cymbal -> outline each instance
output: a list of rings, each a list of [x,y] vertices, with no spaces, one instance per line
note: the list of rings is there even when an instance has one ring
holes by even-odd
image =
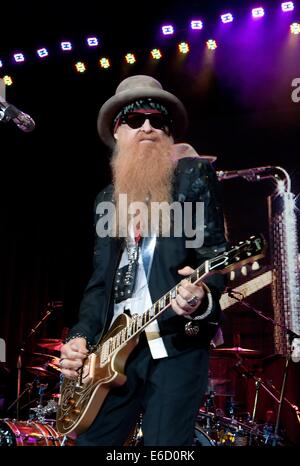
[[[26,366],[25,369],[29,372],[35,375],[42,377],[56,377],[57,375],[47,370],[45,367],[41,366]]]
[[[260,351],[246,348],[243,348],[239,346],[234,346],[236,347],[220,348],[216,348],[211,351],[215,354],[234,354],[244,356],[254,356],[259,355],[262,353]]]
[[[29,352],[27,353],[29,357],[44,358],[53,359],[55,360],[60,358],[57,358],[57,356],[49,354],[42,353],[36,352]]]
[[[41,347],[56,351],[59,351],[63,344],[63,341],[60,339],[56,339],[44,338],[46,339],[42,339],[38,340],[37,345]]]

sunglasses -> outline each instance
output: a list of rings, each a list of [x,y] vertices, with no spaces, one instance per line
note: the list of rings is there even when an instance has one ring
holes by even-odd
[[[160,113],[130,113],[121,117],[121,124],[127,124],[130,128],[135,129],[142,127],[145,121],[149,120],[150,124],[153,128],[161,130],[169,134],[172,121],[167,116]]]

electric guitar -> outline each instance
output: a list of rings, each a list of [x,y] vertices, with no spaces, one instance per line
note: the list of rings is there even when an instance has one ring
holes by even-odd
[[[111,388],[122,385],[126,382],[126,376],[124,372],[126,361],[129,355],[138,343],[140,334],[150,323],[156,319],[167,309],[171,306],[171,300],[177,296],[179,283],[163,296],[141,315],[128,316],[124,313],[117,318],[107,333],[93,349],[86,359],[76,379],[64,378],[61,387],[61,393],[56,422],[58,433],[74,437],[88,429],[99,411],[106,396]],[[212,273],[227,273],[232,270],[239,268],[246,264],[256,261],[265,255],[265,242],[262,236],[254,236],[232,248],[220,255],[206,261],[187,278],[191,283],[196,284]]]

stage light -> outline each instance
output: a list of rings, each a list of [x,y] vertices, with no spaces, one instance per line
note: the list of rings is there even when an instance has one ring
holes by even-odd
[[[170,35],[174,34],[174,27],[171,25],[164,25],[166,26],[162,26],[162,33],[165,35]]]
[[[201,30],[203,27],[203,22],[200,20],[192,20],[190,24],[191,25],[191,29],[196,30]]]
[[[292,2],[284,2],[281,4],[281,8],[283,12],[293,11],[294,9],[294,3]]]
[[[134,64],[136,61],[135,55],[131,53],[127,53],[129,54],[126,54],[125,59],[128,64]]]
[[[294,23],[290,25],[290,31],[291,33],[296,35],[300,34],[300,24],[298,23]]]
[[[72,46],[71,42],[61,42],[61,49],[64,51],[70,51],[72,50]]]
[[[12,78],[10,76],[6,75],[3,77],[3,81],[6,86],[11,86],[13,83]]]
[[[180,42],[182,43],[178,44],[178,48],[180,53],[185,54],[189,52],[189,45],[185,42]]]
[[[82,73],[86,71],[86,67],[84,63],[82,62],[77,62],[75,65],[75,67],[77,71],[78,72]]]
[[[152,57],[155,59],[159,60],[162,56],[162,55],[159,49],[153,49],[151,52]]]
[[[233,15],[231,13],[228,13],[221,15],[221,19],[223,23],[228,23],[233,21]]]
[[[4,67],[3,66],[3,63],[0,59],[0,68]]]
[[[110,67],[111,66],[109,60],[110,59],[108,59],[104,57],[105,58],[101,58],[99,61],[101,67],[106,69]]]
[[[19,63],[20,62],[24,62],[25,60],[25,55],[24,57],[23,53],[16,53],[15,55],[14,53],[14,58],[15,62]]]
[[[49,55],[49,54],[46,48],[40,48],[42,49],[38,49],[37,52],[38,56],[41,58],[43,58]]]
[[[99,45],[99,42],[97,38],[95,37],[89,37],[88,39],[87,37],[87,42],[88,46],[93,47],[95,47]]]
[[[217,48],[217,44],[215,40],[210,39],[210,41],[209,39],[206,43],[207,48],[210,50],[215,50]]]
[[[252,17],[255,18],[259,18],[263,17],[265,13],[264,14],[264,9],[261,7],[257,8],[252,9]]]

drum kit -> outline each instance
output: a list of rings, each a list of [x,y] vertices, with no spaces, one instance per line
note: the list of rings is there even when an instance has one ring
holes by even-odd
[[[25,384],[25,388],[18,398],[8,408],[8,412],[14,408],[20,400],[26,395],[30,400],[22,405],[20,412],[25,413],[26,420],[4,418],[0,420],[0,446],[66,446],[73,445],[74,442],[70,439],[60,435],[55,428],[55,418],[60,394],[57,393],[58,389],[60,376],[59,357],[51,353],[59,351],[62,344],[62,340],[54,339],[41,339],[36,342],[39,347],[51,352],[50,354],[39,352],[31,352],[23,351],[22,357],[29,362],[24,368],[24,373],[33,380]],[[32,401],[30,398],[34,395]]]
[[[61,372],[58,353],[62,345],[62,340],[54,339],[42,339],[37,341],[37,345],[45,351],[49,350],[50,354],[38,352],[29,353],[29,364],[24,367],[27,373],[34,377],[32,381],[25,384],[25,389],[7,410],[9,411],[27,394],[29,401],[21,406],[20,411],[26,413],[26,420],[4,418],[0,420],[0,446],[69,446],[74,445],[74,441],[57,433],[55,426],[55,418],[60,395],[58,392]],[[204,403],[200,408],[197,417],[194,432],[194,446],[260,446],[273,444],[274,438],[274,424],[258,424],[255,419],[255,415],[257,404],[257,397],[252,413],[239,410],[239,405],[235,400],[236,395],[235,388],[230,371],[226,370],[225,377],[215,376],[220,375],[213,371],[210,372]],[[235,346],[230,348],[216,348],[212,350],[212,356],[224,361],[224,357],[234,357],[234,367],[239,376],[251,378],[257,383],[257,379],[244,363],[244,358],[259,357],[260,353],[255,350]],[[129,446],[138,446],[143,445],[142,414],[124,445]],[[32,393],[38,393],[38,397],[30,400]],[[282,444],[280,439],[276,438],[276,444]],[[260,385],[264,384],[260,378]]]
[[[195,425],[194,432],[193,446],[199,447],[202,446],[245,446],[249,447],[268,446],[274,445],[274,439],[277,445],[285,445],[284,439],[280,436],[275,436],[275,427],[273,423],[267,420],[264,422],[256,422],[255,416],[256,410],[256,404],[250,412],[241,410],[239,403],[235,401],[236,396],[235,389],[232,377],[225,378],[215,377],[212,370],[209,377],[207,389],[203,403],[198,412]],[[213,349],[212,352],[213,356],[221,356],[222,364],[226,357],[234,358],[233,368],[237,368],[236,373],[241,377],[252,377],[256,383],[256,378],[253,371],[250,371],[244,362],[244,358],[256,358],[260,356],[260,351],[235,346]],[[129,436],[125,444],[127,446],[143,446],[142,416],[141,414],[138,421]]]
[[[265,422],[257,422],[255,417],[256,411],[256,404],[250,412],[241,409],[241,404],[235,400],[236,396],[234,384],[232,378],[226,379],[217,379],[209,378],[208,388],[205,397],[204,405],[200,407],[197,417],[194,433],[194,445],[203,446],[256,446],[274,445],[274,440],[277,445],[283,445],[285,441],[279,436],[275,436],[275,428],[274,424]],[[259,351],[238,346],[233,347],[215,348],[212,352],[214,356],[231,357],[235,358],[232,367],[240,378],[245,378],[258,379],[255,375],[255,371],[249,369],[243,360],[249,358],[257,358],[261,355]]]

